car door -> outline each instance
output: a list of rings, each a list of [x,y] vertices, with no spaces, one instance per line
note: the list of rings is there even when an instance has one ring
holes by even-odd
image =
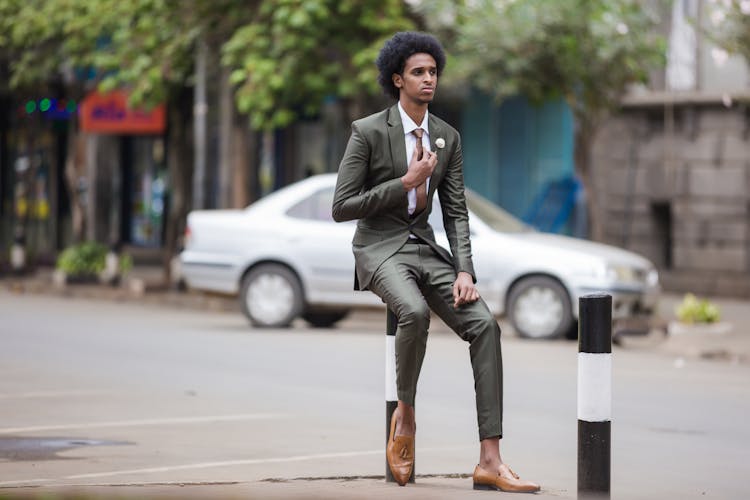
[[[300,200],[286,211],[286,216],[293,234],[290,251],[295,255],[296,263],[303,282],[307,303],[319,305],[351,305],[362,302],[361,294],[357,294],[353,291],[354,275],[354,261],[351,244],[355,226],[355,221],[340,223],[334,222],[331,214],[334,186],[329,186],[318,189],[308,196]]]

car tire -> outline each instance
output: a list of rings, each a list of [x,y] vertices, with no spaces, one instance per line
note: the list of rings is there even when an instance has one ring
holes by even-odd
[[[240,300],[243,312],[248,318],[253,326],[277,328],[287,327],[302,312],[304,301],[302,288],[298,278],[291,270],[284,266],[277,264],[263,264],[254,268],[243,277],[240,295]]]
[[[349,310],[343,310],[339,311],[307,311],[302,316],[310,325],[316,328],[329,328],[349,314]]]
[[[564,338],[568,340],[577,341],[578,339],[579,332],[578,331],[578,322],[579,321],[576,320],[572,321],[571,326],[565,333]]]
[[[560,337],[571,329],[574,321],[571,308],[571,301],[566,289],[555,279],[545,276],[534,276],[523,279],[515,284],[511,289],[508,300],[508,316],[511,324],[520,337],[532,339],[551,339]]]

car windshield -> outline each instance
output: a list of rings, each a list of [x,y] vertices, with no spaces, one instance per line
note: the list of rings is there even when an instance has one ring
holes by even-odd
[[[468,209],[482,221],[496,231],[515,233],[532,231],[533,229],[512,215],[490,201],[476,193],[466,188],[466,197]]]
[[[304,198],[287,210],[286,214],[291,217],[302,219],[323,221],[324,222],[333,222],[331,209],[334,192],[333,187],[325,187]]]
[[[467,207],[474,217],[478,218],[486,225],[495,231],[509,233],[514,233],[534,231],[532,227],[527,225],[506,211],[480,195],[468,189],[465,190],[466,196]],[[429,221],[434,230],[442,232],[445,231],[442,218],[442,213],[438,197],[436,195],[433,201],[433,207]]]
[[[533,231],[532,228],[492,202],[467,188],[465,192],[468,209],[486,225],[499,232],[513,233]],[[334,191],[334,187],[325,187],[304,198],[292,206],[286,213],[290,216],[296,218],[332,222],[331,207]],[[444,231],[441,211],[439,202],[436,195],[433,206],[433,211],[430,217],[430,223],[436,231]]]

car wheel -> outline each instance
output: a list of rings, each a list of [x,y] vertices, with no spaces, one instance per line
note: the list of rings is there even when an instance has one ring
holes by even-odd
[[[574,319],[571,323],[571,327],[565,332],[564,337],[565,339],[570,340],[577,341],[579,332],[578,331],[578,321]]]
[[[292,271],[282,265],[274,264],[263,264],[253,269],[243,278],[240,296],[243,311],[253,325],[263,327],[286,327],[302,312],[303,303],[302,288],[298,279]]]
[[[349,310],[344,310],[340,311],[307,311],[301,316],[314,327],[319,328],[329,328],[349,314]]]
[[[549,277],[541,276],[534,276],[519,281],[511,290],[508,301],[508,314],[511,325],[521,337],[537,339],[550,339],[560,337],[571,329],[573,321],[570,299],[566,290],[559,282]]]

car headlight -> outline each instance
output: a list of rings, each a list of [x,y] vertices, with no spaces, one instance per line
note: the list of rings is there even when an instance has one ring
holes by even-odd
[[[607,272],[606,276],[608,281],[619,282],[632,282],[637,281],[636,276],[636,270],[633,268],[628,266],[614,265],[609,265],[607,268]]]
[[[622,265],[608,265],[607,267],[606,276],[608,281],[622,283],[643,283],[652,286],[658,284],[658,274],[654,268],[644,268]]]

